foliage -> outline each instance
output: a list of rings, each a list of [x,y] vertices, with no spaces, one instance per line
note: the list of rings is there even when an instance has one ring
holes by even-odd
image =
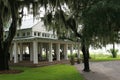
[[[73,55],[71,55],[70,60],[71,65],[74,65],[75,63],[75,56]]]
[[[117,57],[118,49],[109,49],[111,50],[106,50],[110,53],[111,53],[113,58],[116,58]]]
[[[21,22],[24,15],[27,15],[25,14],[24,13],[24,7],[26,7],[28,11],[28,14],[32,14],[34,18],[40,14],[40,10],[39,12],[40,7],[43,7],[45,10],[45,12],[50,11],[49,9],[55,9],[56,6],[56,9],[61,7],[59,6],[62,5],[67,1],[65,0],[54,0],[56,1],[50,0],[0,0],[0,11],[1,9],[0,14],[0,34],[1,32],[0,37],[0,54],[1,52],[0,57],[0,65],[3,65],[1,66],[0,66],[0,70],[6,70],[6,69],[8,70],[9,68],[8,63],[8,59],[7,55],[11,44],[16,32],[18,24],[19,25],[21,25]],[[5,39],[4,35],[5,37],[4,33],[5,29],[6,25],[8,29],[8,34]],[[60,9],[60,13],[62,12]],[[50,19],[50,17],[47,18]],[[64,33],[66,32],[64,31],[63,31]]]
[[[0,80],[22,80],[26,79],[31,80],[84,80],[84,79],[80,74],[75,68],[74,66],[66,65],[55,65],[51,66],[42,67],[32,68],[27,68],[19,67],[15,67],[13,68],[20,69],[24,70],[24,72],[19,74],[0,74]]]
[[[56,30],[59,31],[63,29],[63,32],[68,33],[64,31],[66,30],[64,29],[68,29],[69,33],[74,33],[76,40],[79,39],[78,41],[81,41],[83,50],[82,50],[84,57],[85,60],[84,61],[87,65],[88,67],[88,59],[89,52],[88,50],[90,45],[95,46],[93,47],[98,47],[105,46],[107,44],[115,42],[119,42],[119,33],[120,27],[119,29],[120,23],[119,25],[120,15],[119,17],[120,11],[120,1],[118,0],[117,1],[113,0],[78,0],[71,0],[66,3],[69,10],[66,13],[59,5],[59,9],[58,7],[54,10],[53,11],[54,13],[53,15],[52,10],[47,16],[50,17],[47,22],[50,23],[48,22],[55,24],[53,23],[57,24]],[[82,26],[81,30],[79,30],[79,25],[83,25]],[[57,19],[56,17],[55,14],[57,14]],[[57,13],[55,12],[59,12],[59,14]],[[64,28],[61,27],[62,25]],[[49,20],[50,19],[52,20]],[[60,26],[59,25],[60,23]]]
[[[80,64],[81,60],[80,58],[77,58],[77,64]]]
[[[119,20],[120,22],[120,1],[118,0],[1,0],[0,3],[0,11],[1,9],[0,16],[0,42],[0,48],[4,48],[2,49],[0,49],[2,53],[8,53],[4,51],[9,51],[9,47],[15,34],[18,22],[20,25],[23,15],[23,7],[27,7],[28,8],[28,12],[33,14],[34,18],[38,15],[40,14],[39,9],[40,7],[44,7],[46,13],[44,19],[46,25],[48,25],[48,28],[53,30],[60,38],[65,38],[76,41],[76,40],[79,41],[81,40],[82,44],[84,47],[83,54],[84,52],[84,58],[87,58],[88,53],[86,53],[86,51],[89,47],[89,45],[95,45],[95,47],[99,45],[105,45],[109,43],[115,42],[119,42],[119,38],[118,33],[120,29],[119,27],[120,25]],[[3,34],[4,32],[3,27],[7,22],[8,24],[10,20],[11,22],[7,39],[3,40]],[[79,25],[83,25],[82,26],[81,30],[79,30]],[[2,47],[5,46],[5,48]],[[88,59],[85,60],[88,61]],[[0,60],[0,61],[4,61],[2,60]],[[7,49],[6,47],[7,45]]]
[[[92,5],[91,6],[89,9],[85,10],[82,17],[83,17],[83,22],[85,27],[84,27],[82,32],[84,36],[87,40],[90,40],[86,43],[89,44],[94,45],[95,47],[100,45],[104,45],[115,42],[119,42],[119,32],[120,28],[119,27],[120,25],[118,21],[120,20],[120,10],[119,12],[120,8],[120,1],[116,0],[118,1],[110,0],[101,0]]]

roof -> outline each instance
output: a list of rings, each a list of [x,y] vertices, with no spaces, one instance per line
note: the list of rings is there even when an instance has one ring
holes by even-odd
[[[39,20],[27,19],[22,21],[22,26],[21,24],[20,29],[24,29],[31,28],[39,22]]]
[[[29,37],[25,38],[21,38],[17,39],[19,38],[13,39],[13,41],[22,42],[28,42],[34,40],[42,42],[48,42],[59,43],[57,42],[64,43],[75,43],[75,42],[68,40],[60,40],[52,38],[48,38],[36,37]]]

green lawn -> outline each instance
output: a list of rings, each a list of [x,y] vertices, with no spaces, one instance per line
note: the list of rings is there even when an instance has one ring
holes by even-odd
[[[94,59],[89,60],[91,61],[113,61],[120,60],[120,58],[98,58]]]
[[[89,56],[91,56],[90,62],[91,61],[111,61],[120,60],[120,55],[117,56],[117,58],[112,58],[112,56],[111,55],[101,54],[93,54]]]
[[[15,67],[15,68],[24,70],[24,72],[17,74],[0,74],[0,80],[84,80],[84,79],[80,74],[75,68],[74,66],[68,65],[52,65],[54,66],[49,66],[43,67],[33,68],[19,67]]]

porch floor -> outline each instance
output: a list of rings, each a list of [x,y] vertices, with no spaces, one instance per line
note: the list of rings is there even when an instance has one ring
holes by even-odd
[[[63,60],[59,61],[55,61],[51,62],[45,61],[39,61],[38,64],[33,64],[33,62],[31,61],[20,61],[17,63],[13,63],[15,62],[11,61],[9,63],[10,66],[20,66],[33,67],[39,67],[51,65],[60,64],[70,64],[70,61],[68,60]]]

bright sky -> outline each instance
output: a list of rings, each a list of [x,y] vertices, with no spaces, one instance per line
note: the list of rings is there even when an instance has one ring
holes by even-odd
[[[27,15],[25,16],[24,16],[22,20],[23,20],[22,23],[21,27],[19,28],[23,29],[32,27],[34,25],[39,21],[41,20],[39,19],[40,20],[34,19],[33,21],[33,15],[32,14],[28,14],[28,11],[26,7],[24,7],[24,15]],[[43,17],[45,13],[44,8],[42,6],[40,9],[40,13],[39,17]]]
[[[110,45],[105,46],[107,47],[102,47],[102,49],[95,49],[91,47],[90,49],[89,49],[91,53],[106,53],[111,54],[106,51],[109,50],[113,48],[112,45],[108,44]],[[119,55],[120,53],[120,44],[115,44],[115,49],[118,49],[119,51]]]
[[[24,13],[23,11],[24,15],[27,15],[23,17],[23,21],[25,19],[33,19],[33,16],[29,14],[28,16],[28,11],[26,7],[24,7]],[[43,7],[41,7],[39,11],[40,13],[40,15],[38,16],[43,17],[45,13],[45,12]]]

